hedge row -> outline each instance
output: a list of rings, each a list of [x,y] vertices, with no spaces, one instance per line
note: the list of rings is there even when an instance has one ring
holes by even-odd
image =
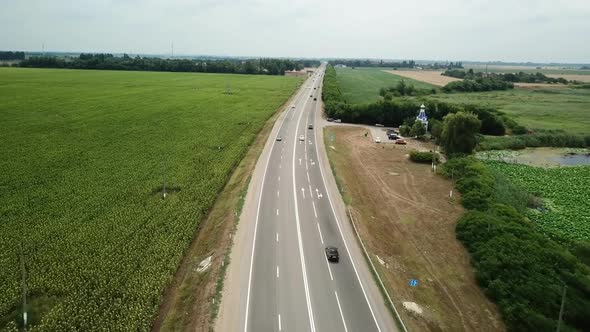
[[[476,270],[476,278],[488,297],[498,305],[509,331],[555,331],[562,296],[563,284],[567,285],[567,295],[562,324],[562,331],[588,331],[590,327],[590,268],[562,246],[537,231],[534,226],[520,211],[526,207],[528,196],[498,174],[493,173],[484,164],[472,157],[450,159],[441,169],[444,174],[457,180],[456,187],[462,194],[461,202],[469,210],[459,221],[456,228],[457,238],[461,241],[471,254],[472,263]]]

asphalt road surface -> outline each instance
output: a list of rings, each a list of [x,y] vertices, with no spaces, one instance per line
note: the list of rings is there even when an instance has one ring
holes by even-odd
[[[279,118],[256,167],[252,180],[258,179],[259,184],[251,184],[232,253],[230,268],[223,297],[219,320],[215,329],[222,331],[393,331],[397,329],[362,256],[345,217],[342,212],[344,206],[334,206],[334,192],[327,192],[325,176],[329,171],[323,146],[316,150],[317,143],[323,145],[320,124],[322,78],[325,67],[323,66],[305,82],[288,108]],[[328,262],[324,250],[327,245],[339,248],[340,260],[337,264]]]

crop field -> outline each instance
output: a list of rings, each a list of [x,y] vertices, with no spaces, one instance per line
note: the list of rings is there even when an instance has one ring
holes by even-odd
[[[500,91],[473,93],[436,94],[430,97],[450,102],[484,104],[495,107],[509,115],[519,123],[529,128],[536,129],[561,129],[574,134],[588,134],[590,130],[590,89],[559,88],[561,89],[517,89],[505,91]]]
[[[436,70],[392,70],[386,72],[396,75],[401,76],[422,82],[425,82],[434,85],[439,86],[443,86],[451,82],[457,81],[461,81],[461,79],[447,76],[440,75],[444,71]]]
[[[395,85],[403,79],[408,83],[414,84],[415,88],[437,88],[437,86],[385,72],[385,68],[335,68],[341,91],[346,101],[353,104],[360,103],[368,103],[377,101],[381,98],[379,95],[379,90],[384,87],[390,87]]]
[[[550,235],[556,235],[563,238],[590,241],[590,191],[590,166],[543,168],[517,164],[512,164],[495,161],[485,161],[486,165],[506,176],[514,183],[530,193],[538,195],[544,199],[544,209],[538,210],[529,209],[528,217],[536,223],[541,231]]]
[[[590,70],[583,69],[569,68],[560,67],[554,66],[543,66],[539,69],[534,66],[521,66],[513,65],[515,66],[505,65],[491,65],[487,66],[487,72],[500,72],[505,73],[520,72],[533,73],[540,72],[547,75],[581,75],[590,76]],[[465,70],[473,69],[475,71],[486,71],[486,65],[476,65],[464,64]]]
[[[234,166],[238,163],[265,122],[287,99],[302,81],[298,77],[177,73],[18,69],[0,68],[0,237],[0,330],[15,331],[21,324],[21,255],[25,260],[29,331],[86,331],[91,330],[148,331],[160,302],[161,293],[171,278],[200,221],[211,206]]]

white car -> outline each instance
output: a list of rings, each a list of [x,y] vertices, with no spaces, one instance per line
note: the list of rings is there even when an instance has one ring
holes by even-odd
[[[276,139],[276,141],[282,141],[282,137],[281,136],[277,136]]]
[[[341,123],[342,122],[341,119],[335,119],[334,122],[337,123]]]
[[[299,138],[300,141],[304,141],[305,140],[304,135],[300,135]]]
[[[376,137],[375,139],[375,143],[381,143],[381,141],[380,137]]]

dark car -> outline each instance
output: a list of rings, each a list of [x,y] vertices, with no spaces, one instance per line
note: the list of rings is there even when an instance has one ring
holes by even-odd
[[[333,122],[335,120],[332,118],[327,118],[328,123],[329,122]]]
[[[339,257],[338,248],[331,246],[329,246],[325,248],[326,258],[327,256],[328,261],[338,262],[339,261]]]
[[[309,124],[308,127],[308,129],[313,129],[313,124]]]
[[[317,101],[317,98],[315,96],[313,100],[316,101]]]

